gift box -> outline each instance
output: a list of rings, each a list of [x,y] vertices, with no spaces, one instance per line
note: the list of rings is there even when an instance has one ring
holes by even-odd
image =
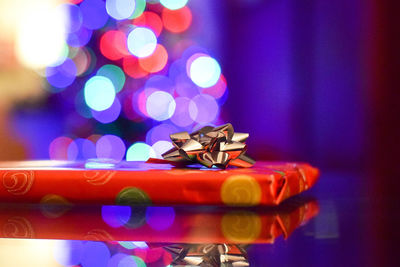
[[[240,206],[277,205],[286,199],[307,190],[314,185],[318,177],[319,170],[305,163],[257,162],[252,168],[230,168],[224,169],[189,166],[178,168],[168,164],[159,164],[140,162],[125,162],[115,163],[103,161],[73,162],[40,161],[6,162],[0,164],[0,202],[25,203],[56,203],[118,205],[217,205]]]
[[[115,206],[91,206],[56,204],[38,204],[32,205],[10,204],[0,204],[0,238],[24,238],[47,239],[84,240],[105,241],[143,241],[153,243],[183,243],[187,244],[208,243],[273,243],[276,238],[280,236],[288,237],[296,229],[318,214],[319,208],[317,202],[313,200],[305,201],[289,201],[277,207],[251,208],[205,207],[195,207]]]

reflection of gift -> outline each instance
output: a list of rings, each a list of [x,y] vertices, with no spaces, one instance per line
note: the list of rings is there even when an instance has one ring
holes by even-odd
[[[212,267],[227,266],[249,266],[247,258],[247,253],[240,245],[220,244],[209,244],[191,245],[183,244],[181,245],[177,244],[162,247],[172,255],[173,259],[172,266],[208,266]]]
[[[238,206],[277,205],[285,199],[308,189],[316,182],[318,175],[318,170],[307,164],[295,163],[279,163],[257,162],[253,168],[235,168],[223,170],[217,169],[187,168],[181,169],[163,164],[148,164],[140,162],[124,162],[115,166],[91,165],[79,163],[66,163],[60,164],[51,161],[37,162],[5,163],[0,164],[0,202],[20,202],[43,203],[61,202],[72,203],[118,204],[122,205],[141,204],[169,205],[178,204],[201,205],[229,205]]]
[[[193,207],[150,207],[138,206],[133,207],[123,206],[94,206],[48,205],[28,205],[4,204],[0,205],[0,237],[5,238],[69,239],[82,240],[127,241],[133,240],[150,242],[189,243],[273,243],[276,238],[282,235],[286,237],[295,229],[306,222],[318,213],[318,205],[314,200],[299,204],[293,199],[277,207],[252,210],[239,208]]]

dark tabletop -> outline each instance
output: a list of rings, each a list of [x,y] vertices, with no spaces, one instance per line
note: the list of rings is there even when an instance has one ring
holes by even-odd
[[[395,229],[386,229],[397,225],[400,210],[393,210],[386,205],[391,201],[379,194],[365,174],[357,172],[335,172],[323,171],[320,179],[316,186],[309,191],[285,202],[280,207],[274,208],[201,208],[175,207],[175,219],[181,224],[185,224],[185,218],[190,221],[189,225],[184,225],[193,235],[195,239],[182,239],[182,233],[176,239],[177,231],[174,227],[163,232],[161,228],[154,232],[130,224],[131,232],[142,239],[148,236],[149,240],[136,240],[140,243],[117,242],[99,234],[93,235],[89,239],[100,241],[41,241],[34,236],[18,236],[19,226],[3,226],[3,237],[8,237],[0,240],[0,250],[10,252],[6,255],[0,252],[0,266],[11,263],[15,266],[22,266],[21,260],[16,257],[27,248],[27,244],[20,243],[30,237],[29,246],[40,248],[46,242],[52,242],[58,253],[41,251],[56,265],[39,265],[46,266],[126,266],[174,266],[192,261],[199,266],[358,266],[397,266],[391,257],[396,250]],[[222,239],[212,227],[212,222],[202,221],[204,218],[217,221],[226,219],[227,212],[232,216],[238,216],[239,220],[233,222],[242,239]],[[43,213],[43,208],[26,205],[10,206],[2,205],[3,213],[14,212],[12,218],[23,218],[26,212],[33,217],[39,209],[50,221],[58,216],[59,210],[51,209]],[[251,213],[259,216],[263,225],[261,227],[262,238],[244,238],[240,227],[248,227],[240,218]],[[50,232],[45,227],[56,227],[53,230],[55,239],[71,229],[61,229],[44,221],[41,225],[31,225],[22,229],[31,227],[33,232]],[[74,214],[80,221],[76,226],[90,224],[89,217],[94,217],[93,208],[76,209]],[[118,239],[129,240],[130,236],[112,229],[112,221],[110,231]],[[63,249],[68,252],[66,257],[60,259],[60,253]],[[162,221],[171,220],[171,216],[165,213],[166,218],[158,218]],[[235,244],[231,240],[250,241]],[[126,255],[131,255],[131,261],[127,260]],[[227,236],[222,228],[222,237]],[[210,242],[195,242],[197,239]],[[93,259],[85,258],[90,254]],[[316,210],[310,212],[310,206]]]

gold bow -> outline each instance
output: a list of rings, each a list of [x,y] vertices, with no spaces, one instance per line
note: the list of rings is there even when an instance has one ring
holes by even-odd
[[[230,123],[217,127],[206,126],[197,131],[190,134],[187,132],[181,132],[170,135],[170,137],[175,147],[161,155],[166,160],[174,162],[181,162],[187,164],[197,162],[205,166],[210,168],[214,166],[225,169],[229,165],[241,167],[250,167],[254,165],[255,161],[246,154],[247,146],[244,142],[245,142],[249,135],[248,133],[235,133],[232,126]]]

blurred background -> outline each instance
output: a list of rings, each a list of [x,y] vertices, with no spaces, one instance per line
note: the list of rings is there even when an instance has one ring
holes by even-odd
[[[362,186],[351,188],[364,191],[373,200],[371,208],[379,209],[381,216],[371,216],[376,242],[371,247],[383,253],[394,249],[393,226],[399,223],[399,218],[389,216],[398,210],[400,133],[399,76],[400,59],[399,2],[391,0],[302,0],[138,0],[134,1],[112,0],[0,0],[0,160],[58,159],[63,160],[81,160],[91,158],[111,158],[117,160],[145,160],[149,157],[158,157],[170,147],[169,134],[183,130],[192,131],[204,125],[219,125],[230,121],[237,131],[249,132],[249,154],[258,160],[307,161],[327,172],[348,173],[362,178]]]
[[[144,160],[150,156],[158,156],[170,146],[168,134],[183,130],[191,131],[205,125],[216,125],[231,122],[238,131],[250,132],[249,151],[256,159],[303,160],[327,168],[361,169],[376,158],[396,153],[393,142],[398,135],[398,107],[389,105],[396,103],[395,77],[396,58],[390,53],[397,53],[397,39],[393,40],[396,21],[391,22],[389,1],[336,1],[332,3],[316,0],[295,1],[255,0],[215,1],[184,0],[174,1],[71,0],[11,1],[0,0],[1,53],[0,60],[0,160],[47,159],[63,159],[76,160],[97,157]]]

